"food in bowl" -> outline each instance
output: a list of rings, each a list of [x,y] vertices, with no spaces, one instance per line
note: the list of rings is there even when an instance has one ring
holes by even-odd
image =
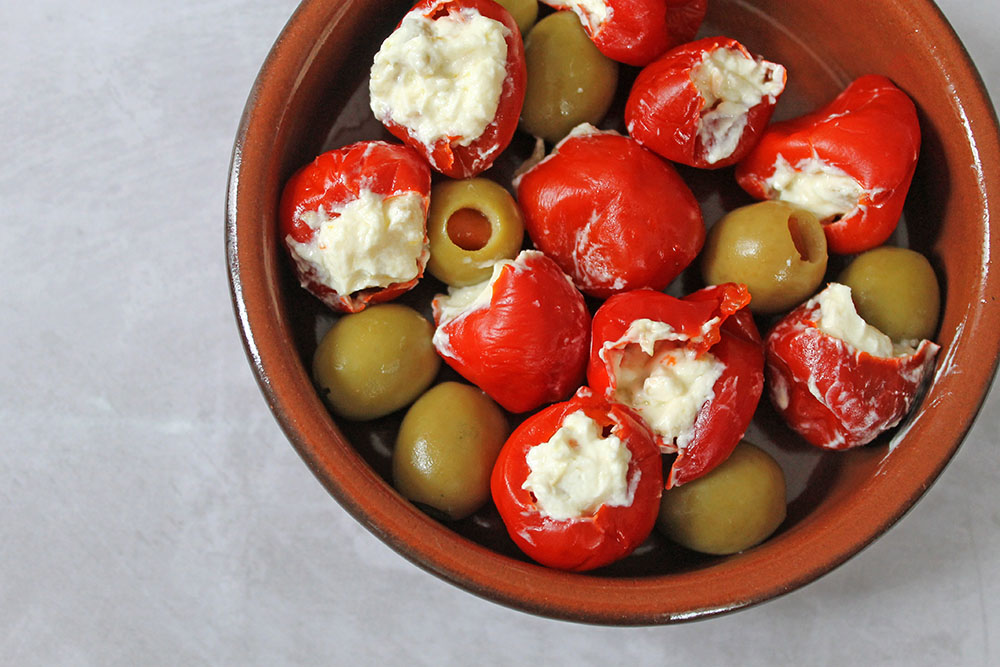
[[[362,24],[389,32],[377,13],[355,9],[333,16],[319,3],[307,2],[294,34],[261,77],[281,97],[288,73],[304,72],[287,113],[266,115],[276,99],[266,94],[248,107],[247,141],[239,144],[244,159],[235,163],[231,214],[239,210],[232,246],[234,288],[250,351],[278,415],[300,452],[349,511],[407,555],[453,581],[498,601],[543,614],[601,622],[658,623],[740,607],[795,587],[839,563],[880,532],[914,500],[950,454],[975,405],[953,405],[955,382],[947,370],[968,357],[967,340],[984,335],[978,297],[954,294],[973,285],[981,248],[967,240],[978,237],[977,212],[983,201],[967,167],[977,155],[989,162],[990,121],[968,79],[954,81],[960,102],[939,105],[942,61],[928,59],[918,43],[906,61],[886,62],[873,50],[843,48],[843,43],[826,39],[827,34],[847,35],[841,15],[853,11],[863,18],[886,13],[890,32],[897,23],[928,26],[953,73],[969,67],[943,24],[919,6],[916,14],[905,14],[893,6],[852,5],[852,10],[798,12],[797,6],[759,5],[759,10],[722,2],[709,12],[714,26],[746,43],[749,48],[788,65],[792,76],[775,115],[779,118],[821,106],[853,74],[883,71],[917,99],[928,138],[925,159],[919,165],[906,223],[891,243],[909,245],[927,255],[949,289],[939,331],[947,353],[919,413],[893,435],[898,445],[889,456],[884,445],[856,450],[849,456],[809,455],[785,445],[788,438],[765,409],[750,429],[789,474],[789,516],[776,537],[737,557],[720,560],[691,557],[653,535],[638,553],[587,578],[561,578],[529,564],[502,540],[493,537],[496,524],[488,512],[446,528],[422,517],[413,507],[388,492],[380,438],[393,432],[397,416],[361,426],[316,413],[307,390],[295,376],[295,360],[310,356],[313,336],[330,319],[291,289],[287,262],[255,242],[255,222],[269,217],[254,210],[254,191],[270,197],[265,177],[286,175],[309,154],[380,133],[357,119],[355,102],[343,88],[352,84],[327,36],[339,41]],[[735,190],[682,168],[710,223],[724,210],[746,202]],[[429,277],[401,300],[419,308],[437,287]],[[958,108],[983,135],[978,144],[968,144],[958,131]],[[256,275],[277,292],[273,315],[261,306]],[[300,47],[300,33],[317,41],[307,62],[289,62]],[[504,184],[516,161],[504,157],[488,176]],[[334,73],[325,83],[336,104],[326,107],[316,85],[318,72]],[[961,387],[978,382],[990,370],[966,366]],[[689,271],[670,291],[681,295],[699,287]],[[929,419],[935,406],[947,406],[952,420]],[[509,154],[523,160],[529,147],[519,138]],[[867,20],[858,21],[857,39],[871,38]],[[284,333],[288,355],[272,341],[271,332]],[[597,589],[620,592],[628,580],[630,595],[598,596]],[[811,45],[785,40],[787,25]],[[954,253],[959,237],[965,246],[969,263]],[[269,137],[267,118],[281,120],[275,136]],[[320,34],[308,25],[326,26],[332,20],[333,30]],[[272,147],[274,159],[259,154],[258,147]],[[487,548],[471,547],[451,530]],[[328,121],[331,107],[340,119],[331,126]],[[269,260],[264,266],[254,260],[255,252]],[[613,119],[603,125],[621,130]],[[531,591],[547,591],[544,600]],[[938,220],[949,233],[938,233]]]

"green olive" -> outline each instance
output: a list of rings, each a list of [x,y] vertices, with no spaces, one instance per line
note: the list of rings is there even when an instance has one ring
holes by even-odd
[[[860,254],[841,272],[838,281],[851,287],[853,299],[861,317],[896,341],[931,338],[935,332],[940,310],[940,290],[934,271],[927,259],[919,253],[905,248],[883,246]]]
[[[458,181],[445,181],[433,186],[427,223],[430,253],[427,269],[435,277],[451,286],[468,286],[484,281],[490,277],[494,263],[502,259],[513,259],[521,249],[524,231],[521,211],[511,195],[503,187],[485,178],[474,178]]]
[[[326,402],[338,415],[355,420],[373,419],[390,413],[411,403],[431,384],[441,364],[432,344],[433,326],[413,309],[397,304],[384,304],[369,307],[363,311],[340,318],[319,343],[313,358],[313,376]]]
[[[658,528],[670,539],[688,548],[704,553],[720,555],[737,553],[761,542],[774,532],[786,517],[785,480],[782,470],[771,455],[743,440],[734,450],[728,459],[702,477],[664,492],[657,521]]]
[[[525,55],[527,70],[527,86],[521,117],[522,128],[529,133],[554,143],[563,138],[572,129],[585,121],[596,125],[608,111],[616,90],[619,64],[602,54],[588,37],[576,15],[570,11],[560,11],[544,18],[535,25],[525,40]]]
[[[439,510],[453,519],[460,519],[472,514],[490,498],[490,478],[493,466],[507,436],[508,428],[504,415],[498,406],[477,388],[456,382],[444,382],[430,389],[413,404],[405,415],[398,434],[393,455],[393,477],[396,488],[406,498]]]
[[[527,34],[536,21],[539,9],[537,0],[497,0],[498,4],[504,7],[513,17],[517,25],[522,36]]]
[[[820,222],[814,214],[783,202],[765,201],[736,209],[727,214],[712,227],[707,237],[701,261],[702,275],[707,284],[734,282],[746,284],[751,294],[750,310],[759,313],[775,313],[788,310],[804,301],[814,293],[823,279],[828,259],[826,238]]]

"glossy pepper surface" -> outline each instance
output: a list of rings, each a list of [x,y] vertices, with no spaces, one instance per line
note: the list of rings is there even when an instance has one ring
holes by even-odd
[[[840,450],[867,444],[883,432],[896,425],[909,410],[927,374],[931,371],[939,346],[928,340],[920,341],[912,353],[888,357],[873,356],[818,328],[820,306],[811,299],[787,315],[769,333],[766,340],[766,370],[770,400],[789,426],[812,444],[825,449]]]
[[[522,251],[516,259],[498,264],[491,282],[461,289],[480,290],[481,298],[456,313],[444,309],[445,299],[439,295],[433,302],[436,329],[433,340],[435,347],[447,364],[479,387],[511,413],[524,412],[568,396],[583,382],[588,350],[590,317],[582,295],[553,261],[538,251]]]
[[[583,2],[541,0],[546,4],[560,10],[569,9],[577,13],[588,35],[600,51],[609,58],[630,65],[643,66],[651,62],[670,48],[693,39],[705,16],[707,9],[707,0],[601,0],[584,4]]]
[[[414,151],[406,146],[378,141],[363,141],[321,154],[314,161],[298,170],[286,183],[279,206],[279,224],[281,236],[291,253],[290,241],[306,244],[312,242],[317,231],[304,220],[304,214],[321,210],[335,219],[344,206],[358,199],[365,190],[386,198],[413,193],[422,196],[425,219],[429,201],[431,174],[426,162]],[[298,259],[292,253],[296,275],[303,286],[333,310],[344,312],[358,312],[370,304],[390,300],[411,289],[423,274],[429,255],[426,249],[417,260],[416,274],[414,278],[380,287],[365,288],[349,294],[340,294],[324,282],[314,266]]]
[[[558,263],[584,293],[600,298],[636,288],[663,289],[694,259],[704,243],[705,230],[696,198],[672,166],[628,137],[582,124],[554,148],[551,154],[516,180],[517,197],[525,217],[525,226],[535,245]]]
[[[507,49],[506,62],[506,76],[503,83],[495,116],[479,136],[473,138],[458,136],[439,139],[432,145],[425,144],[407,128],[390,119],[382,120],[387,130],[425,156],[433,169],[455,179],[468,178],[488,169],[509,144],[517,127],[525,94],[526,72],[523,44],[516,22],[507,10],[491,0],[422,0],[411,9],[411,13],[419,13],[429,19],[437,19],[446,15],[461,16],[463,10],[473,10],[485,17],[502,23],[507,30],[505,41]]]
[[[763,389],[764,355],[760,335],[746,306],[750,299],[748,290],[742,284],[727,283],[706,288],[680,299],[653,290],[637,290],[612,297],[595,313],[587,378],[593,391],[610,401],[619,400],[618,388],[623,358],[646,344],[658,352],[663,348],[687,348],[700,357],[708,352],[725,367],[712,387],[712,396],[698,408],[690,438],[681,449],[673,439],[654,432],[659,446],[665,452],[678,451],[666,482],[668,488],[696,479],[726,459],[739,442],[751,420]],[[636,332],[639,325],[661,332],[646,341]],[[652,359],[652,350],[642,350]]]
[[[550,406],[526,420],[512,434],[503,447],[493,469],[491,484],[492,496],[509,534],[522,551],[542,565],[565,570],[582,571],[603,566],[625,557],[647,538],[653,528],[659,509],[662,486],[661,456],[647,428],[632,410],[620,404],[608,403],[585,388],[568,401]],[[555,519],[540,507],[538,498],[524,485],[531,471],[527,453],[534,447],[551,439],[563,425],[567,417],[579,411],[595,421],[604,435],[617,437],[630,453],[625,481],[632,490],[631,502],[619,505],[603,504],[576,517]]]
[[[669,51],[641,71],[632,87],[625,109],[626,126],[630,135],[647,148],[672,161],[700,168],[718,168],[735,164],[753,148],[767,124],[784,86],[786,75],[784,67],[754,58],[741,43],[726,37],[710,37],[681,45]],[[706,76],[710,99],[697,87],[693,76],[708,58],[720,50],[735,54],[744,69],[754,62],[761,79],[759,101],[751,103],[732,92],[733,100],[713,96],[711,91],[724,92],[725,83],[741,78],[742,72],[716,77]],[[744,84],[741,94],[753,96],[748,85]]]
[[[764,133],[754,150],[736,167],[736,179],[742,188],[757,199],[788,199],[773,187],[773,178],[781,162],[798,173],[819,167],[832,168],[852,178],[859,187],[860,195],[852,209],[842,214],[831,216],[820,215],[831,251],[840,254],[858,253],[882,244],[897,226],[914,172],[921,142],[919,124],[914,105],[908,96],[888,79],[878,75],[866,75],[854,81],[828,105],[815,112],[793,119],[772,124]]]

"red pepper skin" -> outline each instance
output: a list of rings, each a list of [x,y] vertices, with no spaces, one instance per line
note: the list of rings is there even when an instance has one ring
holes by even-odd
[[[729,166],[738,162],[754,147],[770,119],[778,97],[764,96],[760,103],[748,109],[746,126],[734,151],[727,157],[711,162],[706,159],[707,151],[698,134],[704,103],[704,99],[692,80],[691,73],[704,59],[707,54],[719,49],[737,50],[749,59],[754,58],[745,47],[734,39],[723,37],[709,37],[685,44],[671,50],[641,71],[632,87],[625,109],[626,126],[630,135],[647,148],[672,161],[699,168],[714,169]],[[782,68],[782,83],[787,78]]]
[[[467,379],[478,386],[508,411],[518,413],[534,409],[544,404],[563,399],[581,385],[585,371],[589,339],[590,316],[582,295],[552,260],[537,251],[523,251],[514,264],[505,266],[492,288],[492,297],[488,307],[472,311],[442,323],[439,299],[433,302],[435,322],[438,326],[434,339],[435,347],[446,363]]]
[[[772,124],[764,133],[756,147],[736,168],[736,179],[740,186],[757,199],[774,198],[764,182],[774,174],[776,161],[780,154],[791,166],[813,157],[842,170],[855,179],[865,190],[856,209],[836,220],[823,223],[830,252],[842,254],[859,253],[882,244],[892,233],[898,223],[915,168],[921,141],[918,119],[914,105],[908,96],[884,76],[866,75],[854,81],[828,105],[815,112],[790,120]]]
[[[577,12],[588,35],[600,51],[609,58],[630,65],[645,66],[672,47],[693,40],[707,12],[707,0],[604,0],[610,16],[602,23],[593,27],[585,15]],[[541,0],[545,4],[560,10],[568,9],[576,11],[573,6],[564,2]]]
[[[751,297],[743,284],[728,283],[706,288],[681,299],[650,290],[639,290],[614,296],[595,312],[587,379],[594,392],[610,401],[614,401],[617,382],[613,369],[624,353],[626,344],[622,340],[633,321],[643,319],[668,323],[682,339],[673,344],[693,349],[699,356],[708,351],[726,366],[713,388],[715,398],[705,403],[699,411],[694,424],[694,436],[674,461],[665,488],[681,485],[703,475],[728,458],[749,425],[763,390],[764,376],[764,353],[761,339],[751,315],[745,308]],[[654,435],[662,451],[677,451],[676,444]]]
[[[923,339],[913,355],[889,358],[876,357],[855,348],[817,328],[819,306],[807,302],[787,315],[769,333],[765,342],[767,364],[766,371],[770,400],[789,426],[812,444],[823,449],[842,450],[867,444],[884,431],[896,425],[909,410],[926,375],[931,371],[939,346]]]
[[[537,247],[555,260],[584,293],[603,299],[619,292],[645,287],[662,290],[696,257],[704,242],[705,231],[698,202],[672,166],[628,137],[596,130],[589,134],[572,134],[558,144],[551,154],[520,177],[516,184],[518,200],[524,213],[526,230]]]
[[[632,410],[620,404],[608,403],[583,388],[571,400],[551,406],[527,419],[511,435],[500,452],[491,476],[491,490],[494,502],[512,539],[525,554],[543,565],[564,570],[583,571],[607,565],[628,555],[649,536],[659,510],[662,487],[661,456],[647,428]],[[601,505],[594,514],[576,519],[557,520],[541,513],[530,491],[521,488],[530,472],[525,456],[531,447],[548,441],[562,425],[565,417],[581,409],[586,415],[621,439],[631,454],[627,475],[628,480],[637,486],[630,506]]]
[[[479,137],[466,146],[457,143],[462,137],[438,140],[433,146],[428,146],[412,135],[409,129],[390,120],[382,121],[387,130],[423,155],[435,170],[451,178],[462,179],[474,176],[489,168],[509,144],[517,127],[526,89],[526,69],[522,39],[514,19],[506,9],[491,0],[423,0],[414,6],[411,12],[420,12],[427,18],[436,18],[468,8],[476,9],[482,16],[501,22],[510,31],[505,39],[507,50],[506,74],[495,117]]]
[[[422,196],[425,217],[429,203],[431,177],[429,168],[421,156],[408,147],[379,141],[362,141],[319,155],[314,161],[298,170],[286,184],[279,205],[279,230],[286,247],[291,252],[288,237],[299,243],[309,243],[316,232],[300,219],[304,212],[318,210],[321,206],[326,212],[342,207],[359,197],[361,191],[366,189],[385,197],[416,193]],[[417,276],[411,280],[392,284],[384,288],[370,288],[343,295],[321,282],[314,271],[305,269],[297,262],[293,262],[296,275],[303,287],[332,309],[339,312],[358,312],[368,305],[393,299],[415,286],[422,275],[428,256],[426,252],[421,259]]]

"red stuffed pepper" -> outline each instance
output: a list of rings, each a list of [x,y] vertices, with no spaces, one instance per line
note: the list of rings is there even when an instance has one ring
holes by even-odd
[[[742,44],[727,37],[710,37],[682,45],[670,51],[641,71],[631,90],[625,110],[626,126],[630,135],[649,149],[670,160],[699,168],[718,168],[735,164],[753,148],[770,119],[775,105],[785,86],[786,76],[785,67],[752,56]]]
[[[909,410],[926,375],[930,372],[939,347],[929,340],[896,344],[856,314],[849,287],[832,282],[823,292],[790,313],[773,328],[766,340],[767,372],[770,400],[789,425],[811,443],[821,448],[837,450],[864,445],[898,423]]]
[[[590,318],[582,295],[553,261],[537,251],[522,251],[514,261],[503,260],[495,265],[492,278],[478,285],[450,289],[447,296],[440,295],[433,300],[436,329],[433,340],[436,349],[448,365],[479,387],[510,412],[519,413],[565,398],[582,383],[587,359]]]
[[[828,105],[817,111],[798,118],[773,124],[766,130],[756,147],[736,168],[736,178],[742,188],[757,199],[780,199],[812,211],[823,221],[830,251],[842,254],[858,253],[880,245],[890,236],[899,221],[905,198],[913,176],[921,142],[916,110],[910,98],[885,77],[870,74],[856,80]]]
[[[531,558],[544,565],[565,570],[583,571],[603,566],[627,556],[650,535],[659,511],[662,483],[661,456],[647,428],[632,410],[619,404],[608,403],[584,388],[569,401],[553,405],[526,420],[507,440],[495,464],[491,480],[492,497],[512,539]]]
[[[641,287],[663,289],[694,259],[704,243],[705,232],[698,203],[689,188],[669,164],[628,137],[583,124],[575,129],[553,149],[552,153],[514,181],[518,200],[524,213],[526,230],[537,247],[555,260],[583,292],[599,298]]]
[[[724,461],[736,446],[750,422],[763,389],[764,354],[761,340],[749,311],[745,309],[751,298],[745,285],[728,283],[699,290],[681,300],[653,290],[639,290],[612,297],[595,313],[587,378],[591,389],[610,401],[618,401],[635,409],[650,426],[662,451],[678,453],[666,482],[667,489],[696,479]]]
[[[412,288],[421,276],[429,257],[426,224],[431,178],[427,163],[409,147],[367,140],[321,155],[294,174],[285,186],[279,208],[279,222],[281,235],[293,261],[296,274],[303,286],[332,309],[345,312],[358,312],[371,303],[387,301]]]
[[[375,56],[370,78],[371,109],[389,131],[425,156],[435,170],[455,179],[471,177],[487,169],[508,145],[516,129],[525,93],[526,71],[522,40],[515,21],[505,9],[491,0],[422,0],[406,15]]]
[[[670,48],[693,39],[704,18],[707,8],[707,0],[541,0],[546,4],[559,10],[568,9],[574,11],[579,17],[589,37],[603,54],[614,60],[631,65],[643,66],[651,62]]]

